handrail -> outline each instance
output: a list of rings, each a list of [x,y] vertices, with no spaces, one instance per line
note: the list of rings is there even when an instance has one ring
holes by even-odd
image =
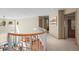
[[[19,36],[28,36],[39,35],[46,33],[46,31],[38,33],[36,33],[24,34],[20,34],[12,33],[8,33],[8,35]]]
[[[8,42],[9,43],[8,45],[10,50],[12,48],[13,49],[12,47],[13,47],[13,44],[16,44],[17,41],[20,42],[20,40],[19,40],[15,38],[16,36],[21,36],[23,38],[21,39],[22,47],[23,48],[23,43],[22,42],[27,42],[28,41],[28,38],[26,38],[27,36],[31,36],[31,38],[29,38],[29,39],[33,39],[30,41],[31,43],[29,43],[31,46],[30,47],[31,50],[37,49],[36,50],[44,49],[47,50],[47,44],[46,43],[47,40],[46,39],[42,41],[45,41],[44,44],[46,45],[43,47],[42,43],[40,43],[41,41],[40,38],[38,36],[47,33],[47,31],[43,31],[43,32],[36,32],[36,33],[34,32],[34,33],[30,33],[30,34],[18,34],[18,33],[8,33]],[[14,37],[14,39],[12,39],[12,41],[11,41],[10,36],[13,36]],[[34,40],[37,40],[37,41],[35,41],[35,42],[38,42],[38,43],[34,43]],[[32,36],[34,36],[33,38]],[[11,43],[11,42],[13,42]],[[42,46],[40,47],[40,46]],[[44,38],[43,39],[44,39]],[[41,45],[40,45],[41,44]],[[15,47],[15,46],[14,46]],[[37,48],[36,48],[37,47]]]

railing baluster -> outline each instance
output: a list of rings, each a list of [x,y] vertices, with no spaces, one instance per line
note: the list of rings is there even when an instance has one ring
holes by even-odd
[[[7,38],[8,44],[8,49],[11,50],[12,50],[13,46],[16,50],[16,46],[19,46],[17,47],[19,51],[20,50],[22,50],[20,49],[21,47],[23,51],[24,50],[28,50],[28,49],[32,51],[33,50],[34,51],[33,47],[34,49],[33,45],[34,47],[34,44],[36,44],[35,49],[36,50],[40,51],[41,50],[47,50],[47,38],[46,34],[43,38],[42,35],[43,34],[46,32],[41,32],[43,33],[39,33],[25,34],[19,34],[9,33],[8,36],[8,40]],[[45,42],[42,43],[43,40]],[[24,45],[25,43],[25,47]],[[40,37],[41,37],[41,38],[40,39]],[[42,38],[42,41],[41,40]],[[24,41],[23,42],[23,40],[24,40]],[[34,42],[34,41],[35,41],[36,42]],[[28,46],[27,47],[27,45],[28,45]],[[30,46],[29,47],[29,45],[30,45]],[[43,47],[43,45],[44,45],[44,46]]]

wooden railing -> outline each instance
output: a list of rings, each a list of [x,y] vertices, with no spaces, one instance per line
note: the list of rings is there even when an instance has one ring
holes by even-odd
[[[41,51],[47,50],[47,37],[46,39],[47,36],[43,34],[46,34],[46,30],[45,32],[36,33],[24,34],[10,33],[8,33],[8,49],[12,51],[14,50],[23,51],[27,51],[25,50],[32,51],[39,51],[43,50]],[[29,45],[29,47],[26,46]],[[25,43],[25,47],[24,45]]]
[[[18,36],[28,36],[39,35],[46,33],[46,30],[45,32],[35,33],[26,34],[22,34],[12,33],[8,33],[8,37],[9,35]]]

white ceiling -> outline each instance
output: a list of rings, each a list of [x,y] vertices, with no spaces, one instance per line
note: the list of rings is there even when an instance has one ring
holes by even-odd
[[[1,19],[4,15],[6,19],[7,17],[10,18],[19,18],[29,16],[35,16],[48,15],[52,12],[54,12],[54,10],[58,10],[59,9],[51,8],[0,8],[0,17]]]

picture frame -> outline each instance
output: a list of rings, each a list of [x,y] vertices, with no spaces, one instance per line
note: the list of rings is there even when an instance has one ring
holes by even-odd
[[[50,24],[57,24],[57,16],[56,16],[52,18],[50,22],[52,23]]]
[[[6,21],[1,21],[0,24],[0,26],[6,26]]]

